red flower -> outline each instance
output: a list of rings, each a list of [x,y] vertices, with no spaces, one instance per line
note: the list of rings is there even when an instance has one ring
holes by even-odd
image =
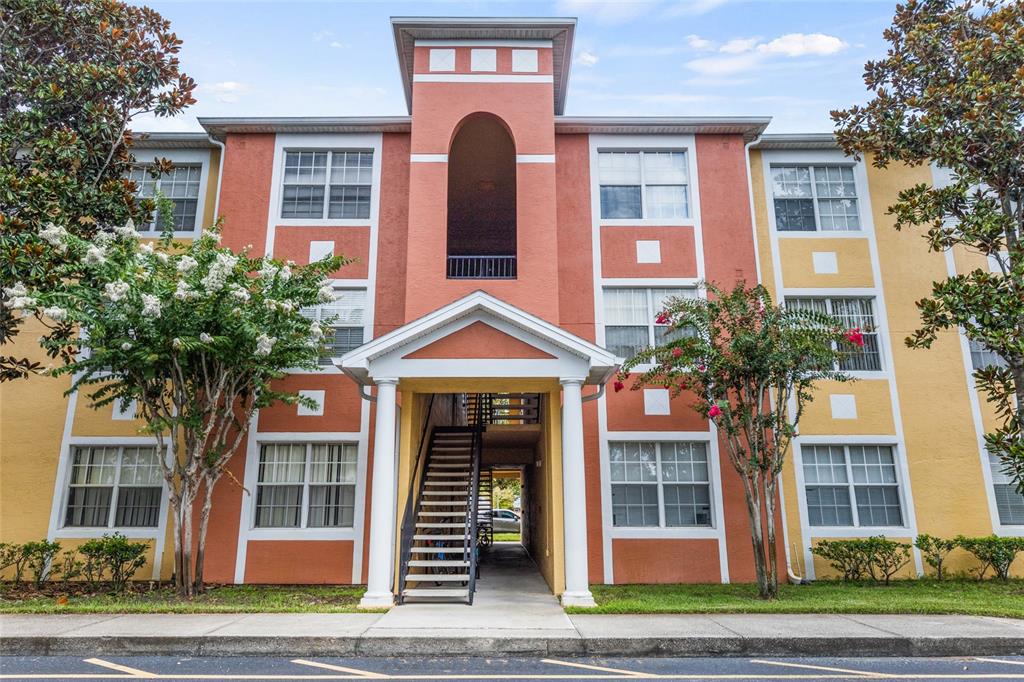
[[[672,351],[672,357],[677,358],[681,357],[682,353],[682,352],[680,348],[673,348]]]
[[[846,332],[845,335],[846,340],[859,347],[864,347],[864,340],[862,332],[859,328],[854,328]]]
[[[722,411],[717,404],[713,404],[710,408],[708,412],[708,417],[713,418],[721,415]]]
[[[662,310],[656,317],[655,322],[660,325],[665,325],[669,323],[670,319],[668,313]]]
[[[706,366],[703,364],[698,364],[697,367],[698,372],[703,372],[706,370]]]
[[[613,384],[613,388],[615,392],[619,392],[619,391],[623,390],[624,386],[623,382],[617,380]]]

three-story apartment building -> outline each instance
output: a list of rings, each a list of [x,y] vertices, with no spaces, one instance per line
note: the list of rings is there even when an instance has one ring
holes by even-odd
[[[865,331],[865,349],[843,361],[857,383],[821,386],[784,473],[784,560],[793,576],[823,575],[809,549],[820,538],[880,535],[1024,533],[1024,501],[986,456],[980,436],[994,421],[970,376],[973,364],[993,359],[955,334],[943,335],[931,351],[908,350],[902,340],[918,324],[914,301],[928,294],[932,281],[984,265],[967,254],[932,255],[917,235],[896,232],[886,211],[900,189],[916,182],[946,182],[942,169],[895,167],[883,171],[844,156],[829,135],[766,135],[767,117],[565,117],[575,20],[400,18],[391,22],[409,115],[388,117],[201,119],[203,134],[153,135],[136,152],[137,159],[167,156],[177,168],[155,183],[139,172],[140,193],[159,188],[174,201],[177,236],[188,239],[217,215],[224,216],[223,244],[302,263],[341,253],[356,260],[334,274],[339,300],[307,313],[334,319],[335,332],[320,372],[290,374],[281,384],[317,400],[319,409],[281,405],[259,412],[243,450],[216,491],[205,573],[213,583],[366,583],[365,606],[387,605],[429,583],[445,583],[440,596],[460,596],[463,568],[445,578],[429,557],[456,555],[469,529],[475,481],[496,464],[522,470],[525,543],[550,588],[568,604],[591,604],[590,583],[752,581],[749,533],[741,486],[708,422],[689,407],[693,397],[656,389],[604,391],[623,359],[672,333],[654,320],[667,296],[697,296],[700,281],[763,283],[786,304],[827,310]],[[152,578],[170,577],[166,502],[152,438],[140,436],[131,405],[93,411],[76,394],[65,400],[66,381],[36,378],[2,386],[2,540],[60,539],[69,543],[115,530],[151,541]]]

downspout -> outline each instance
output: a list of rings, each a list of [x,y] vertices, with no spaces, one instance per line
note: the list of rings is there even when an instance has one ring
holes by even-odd
[[[606,386],[606,381],[598,385],[598,389],[596,393],[586,396],[581,399],[581,402],[586,403],[598,399],[605,394]]]
[[[759,285],[761,284],[762,276],[761,272],[755,209],[750,160],[751,147],[760,141],[760,134],[745,145],[745,152],[744,156],[748,187],[748,196],[751,221],[756,273]],[[811,584],[809,580],[802,576],[796,575],[793,570],[789,544],[785,499],[782,481],[779,482],[780,511],[787,577],[791,584]]]
[[[222,187],[222,179],[226,155],[226,147],[224,143],[217,140],[210,134],[208,134],[208,140],[220,149],[218,168],[217,185],[217,190],[215,194],[214,217],[215,222],[219,216],[219,204]]]

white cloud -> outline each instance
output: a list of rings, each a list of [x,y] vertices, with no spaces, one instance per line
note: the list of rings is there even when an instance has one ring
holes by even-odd
[[[703,76],[717,76],[730,75],[747,71],[757,66],[763,57],[757,53],[746,53],[736,55],[704,57],[685,62],[688,68]]]
[[[590,67],[596,65],[600,58],[592,52],[583,49],[578,55],[576,59],[576,63],[584,67]]]
[[[751,38],[736,38],[728,41],[719,48],[720,52],[728,54],[738,54],[751,51],[754,47],[758,45],[759,38],[753,37]]]
[[[757,48],[762,52],[768,54],[779,54],[791,57],[797,57],[807,55],[829,55],[839,53],[849,45],[837,37],[819,33],[808,34],[798,33],[791,33],[779,37]]]
[[[247,94],[251,89],[247,84],[234,81],[223,81],[214,83],[210,85],[199,86],[199,90],[211,92],[215,99],[220,102],[231,103],[237,102],[241,96]]]
[[[709,51],[715,49],[715,43],[712,41],[695,34],[691,34],[684,37],[684,39],[688,47],[697,51]]]
[[[322,30],[312,33],[312,40],[315,42],[320,42],[327,38],[331,37],[334,34],[330,31],[326,30]]]
[[[329,47],[337,49],[339,49],[347,47],[348,46],[338,41],[332,41],[329,45]]]

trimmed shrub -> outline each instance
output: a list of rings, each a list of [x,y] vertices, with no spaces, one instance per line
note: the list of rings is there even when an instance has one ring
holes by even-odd
[[[883,536],[874,536],[862,541],[869,572],[873,580],[889,585],[892,578],[904,567],[909,563],[911,556],[911,545],[889,539]]]
[[[997,578],[1004,580],[1008,579],[1011,566],[1018,554],[1024,550],[1024,538],[1018,537],[1002,537],[994,535],[983,537],[972,537],[958,536],[955,541],[960,547],[973,555],[980,563],[980,567],[976,571],[978,580],[983,580],[988,570],[992,568]]]
[[[846,581],[854,581],[863,580],[868,574],[867,557],[863,550],[860,540],[821,540],[811,549],[812,553],[828,561],[834,570],[842,574],[842,579]]]
[[[16,567],[21,555],[21,546],[13,543],[0,543],[0,573],[12,567]],[[16,581],[20,581],[20,577],[16,569],[15,574]]]
[[[950,552],[957,548],[957,541],[952,539],[944,539],[925,534],[919,534],[915,541],[915,545],[921,552],[924,559],[936,572],[936,578],[940,581],[945,578],[944,563]]]
[[[42,540],[25,543],[21,547],[21,552],[24,559],[24,563],[31,571],[36,587],[40,586],[49,576],[53,560],[61,549],[60,543]]]
[[[78,550],[85,558],[82,568],[82,573],[91,586],[95,587],[105,575],[109,576],[112,591],[119,592],[123,590],[127,583],[146,562],[145,555],[148,548],[148,542],[131,542],[122,534],[116,532],[86,541]]]
[[[874,581],[889,585],[892,579],[910,560],[910,545],[892,540],[881,535],[867,538],[832,540],[822,540],[811,549],[813,553],[827,560],[834,569],[841,574],[844,581],[859,581],[869,577]]]

